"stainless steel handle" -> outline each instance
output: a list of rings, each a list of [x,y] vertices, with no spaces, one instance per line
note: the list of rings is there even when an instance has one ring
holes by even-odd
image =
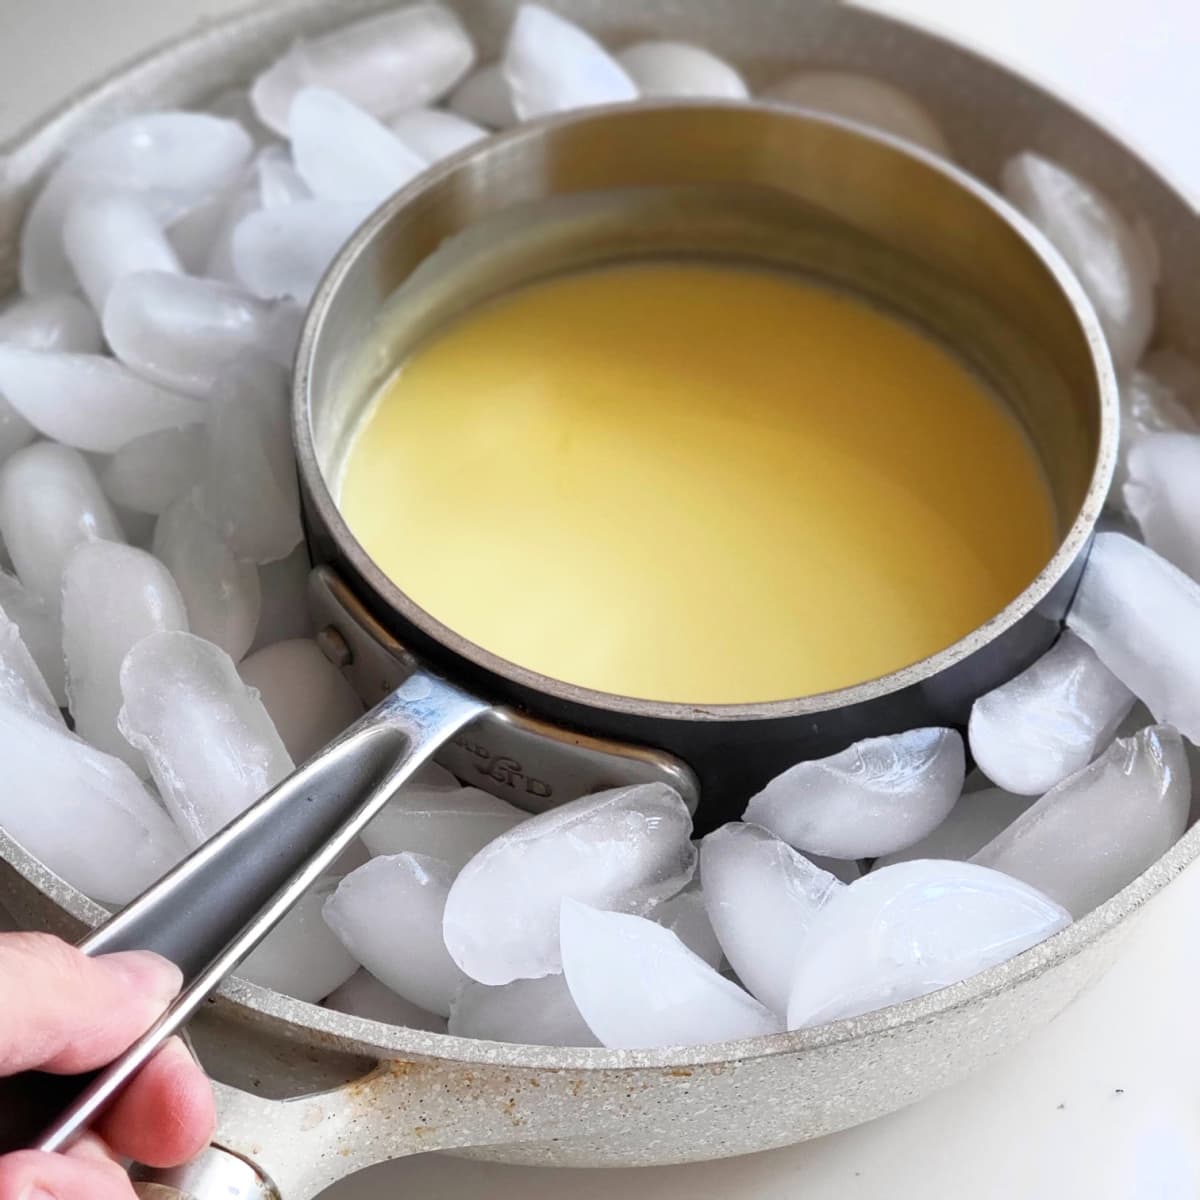
[[[684,761],[664,751],[551,724],[511,707],[493,705],[439,750],[436,760],[463,780],[531,812],[543,811],[575,798],[612,787],[661,781],[676,789],[694,814],[699,800],[699,781]],[[417,657],[365,607],[360,599],[330,565],[315,566],[309,581],[309,605],[318,630],[317,641],[368,704],[393,691],[411,671],[421,668]]]
[[[131,949],[151,949],[174,961],[184,973],[184,988],[165,1014],[117,1060],[103,1070],[31,1145],[52,1152],[66,1147],[106,1106],[136,1072],[271,929],[404,782],[448,738],[488,706],[435,676],[418,671],[334,742],[290,776],[79,945],[91,955]]]
[[[220,1197],[224,1200],[279,1200],[279,1193],[272,1183],[255,1167],[244,1159],[220,1147],[211,1146],[191,1162],[180,1167],[166,1170],[147,1171],[135,1176],[134,1190],[142,1200],[206,1200],[210,1197]]]

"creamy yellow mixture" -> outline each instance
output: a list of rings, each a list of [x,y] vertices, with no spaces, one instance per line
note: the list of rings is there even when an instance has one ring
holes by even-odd
[[[733,265],[645,261],[553,278],[508,294],[458,320],[412,354],[385,385],[348,458],[340,498],[349,526],[380,567],[422,607],[449,628],[502,657],[560,680],[645,699],[710,703],[756,702],[799,696],[863,682],[939,651],[997,612],[1028,584],[1052,554],[1055,532],[1051,498],[1035,454],[1013,418],[962,363],[913,328],[859,300],[801,277]]]

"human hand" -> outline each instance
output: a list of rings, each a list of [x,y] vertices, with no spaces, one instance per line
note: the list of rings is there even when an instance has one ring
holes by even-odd
[[[180,988],[181,972],[165,959],[143,952],[121,953],[90,958],[55,937],[31,933],[0,933],[0,1077],[32,1069],[72,1075],[99,1067],[113,1060],[156,1020]],[[180,1040],[171,1038],[143,1068],[94,1127],[61,1155],[22,1150],[0,1157],[0,1200],[135,1200],[132,1186],[116,1159],[121,1155],[158,1168],[187,1162],[207,1144],[214,1124],[214,1101],[207,1079]]]

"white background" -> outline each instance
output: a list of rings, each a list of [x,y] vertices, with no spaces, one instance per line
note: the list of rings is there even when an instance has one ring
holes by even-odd
[[[596,1200],[616,1196],[647,1200],[826,1200],[1197,1200],[1200,1196],[1200,1039],[1197,1035],[1197,988],[1200,983],[1200,874],[1194,869],[1154,904],[1136,927],[1118,968],[1045,1031],[974,1078],[899,1114],[815,1143],[716,1164],[628,1171],[553,1171],[493,1166],[425,1156],[376,1168],[328,1193],[339,1200],[408,1196],[439,1200],[486,1196],[493,1200]],[[1008,60],[1099,116],[1130,140],[1195,199],[1200,197],[1200,2],[1193,0],[870,0],[878,8],[903,13]],[[211,18],[244,6],[242,0],[0,0],[0,139],[123,58]]]

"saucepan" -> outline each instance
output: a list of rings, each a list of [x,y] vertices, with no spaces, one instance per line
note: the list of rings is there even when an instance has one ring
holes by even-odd
[[[1077,406],[1070,421],[1022,413],[1045,459],[1063,453],[1075,470],[1053,483],[1069,521],[1057,556],[1017,606],[919,675],[893,676],[884,688],[792,709],[698,710],[604,699],[530,676],[443,632],[381,576],[340,525],[330,486],[346,417],[361,399],[347,333],[325,310],[335,292],[350,319],[355,303],[378,308],[444,240],[466,230],[453,205],[430,206],[419,236],[375,259],[398,211],[421,214],[420,196],[468,196],[469,160],[449,164],[379,214],[353,240],[320,290],[301,350],[297,443],[314,559],[314,602],[327,651],[370,696],[399,681],[408,720],[436,717],[435,697],[449,701],[440,733],[464,732],[447,761],[460,774],[524,793],[527,808],[625,778],[668,777],[700,804],[701,821],[717,822],[760,772],[870,731],[962,716],[971,695],[1021,666],[1052,638],[1099,503],[1111,450],[1111,382],[1092,317],[1051,253],[974,185],[928,159],[832,122],[799,118],[814,147],[861,146],[925,197],[956,197],[977,216],[958,248],[909,241],[921,215],[898,187],[876,211],[845,204],[778,160],[767,186],[788,193],[818,220],[840,211],[846,239],[920,262],[937,253],[922,314],[948,341],[982,330],[982,367],[998,371],[1014,330],[1039,351],[996,386],[1015,405],[1030,379],[1054,379]],[[1013,961],[925,998],[829,1026],[740,1043],[641,1052],[500,1045],[384,1026],[230,981],[190,1026],[198,1052],[218,1083],[221,1117],[215,1146],[195,1164],[154,1183],[158,1195],[312,1196],[339,1177],[379,1160],[436,1148],[503,1161],[588,1165],[679,1162],[746,1152],[814,1137],[885,1113],[951,1082],[1054,1016],[1111,961],[1134,913],[1200,852],[1194,830],[1147,873],[1083,920]],[[967,52],[875,15],[835,6],[647,5],[630,2],[561,4],[562,10],[608,38],[653,34],[702,40],[764,80],[798,63],[844,64],[889,78],[918,95],[943,122],[968,171],[991,179],[1006,155],[1032,146],[1099,180],[1148,219],[1165,254],[1160,299],[1165,334],[1194,353],[1185,318],[1200,300],[1200,242],[1189,206],[1127,149],[1051,96]],[[32,186],[67,140],[135,106],[193,103],[248,74],[292,38],[384,5],[372,3],[290,4],[215,27],[153,56],[43,124],[5,159],[0,238],[11,271],[13,237]],[[576,162],[574,178],[554,152],[578,127],[564,121],[495,142],[499,210],[546,199],[537,189],[561,175],[566,196],[648,183],[649,148],[623,180]],[[1,834],[0,898],[24,924],[75,936],[107,915]],[[513,5],[499,1],[462,7],[485,52],[493,51]],[[508,283],[534,268],[547,246],[517,238]],[[983,303],[959,318],[939,298],[948,278]],[[595,115],[592,131],[619,120],[691,120],[688,110]],[[903,264],[873,273],[869,253],[853,261],[860,281],[915,280]],[[717,112],[732,152],[737,121],[784,121],[772,111]],[[666,153],[662,181],[670,186],[723,182],[687,175],[689,164]],[[777,207],[751,204],[745,236],[777,219]],[[908,722],[893,706],[907,688],[925,716]],[[577,212],[570,203],[549,222],[569,231]],[[379,322],[380,339],[402,338],[404,323]],[[690,233],[698,236],[712,212],[699,204]],[[479,223],[504,214],[484,208],[468,215]],[[722,773],[730,745],[743,763]]]
[[[544,808],[592,786],[662,777],[695,801],[700,832],[740,815],[746,800],[771,777],[798,760],[833,753],[860,738],[928,725],[964,725],[974,699],[1030,664],[1056,637],[1109,482],[1115,450],[1116,392],[1103,337],[1077,283],[1038,234],[978,182],[936,157],[820,115],[756,104],[669,103],[585,112],[527,126],[472,149],[398,194],[357,232],[326,276],[313,301],[300,345],[294,388],[294,434],[315,574],[311,591],[320,629],[366,696],[385,694],[421,661],[487,701],[491,708],[441,751],[442,764],[527,808]],[[832,280],[908,317],[965,357],[1008,403],[1032,438],[1050,485],[1063,538],[1043,570],[1007,607],[954,644],[911,666],[839,691],[759,704],[683,704],[601,693],[534,672],[462,637],[415,603],[363,550],[337,505],[338,482],[349,447],[374,394],[409,349],[462,312],[523,283],[580,268],[650,256],[752,261]],[[538,587],[536,567],[509,581],[480,581],[498,604],[521,605],[523,589]]]

